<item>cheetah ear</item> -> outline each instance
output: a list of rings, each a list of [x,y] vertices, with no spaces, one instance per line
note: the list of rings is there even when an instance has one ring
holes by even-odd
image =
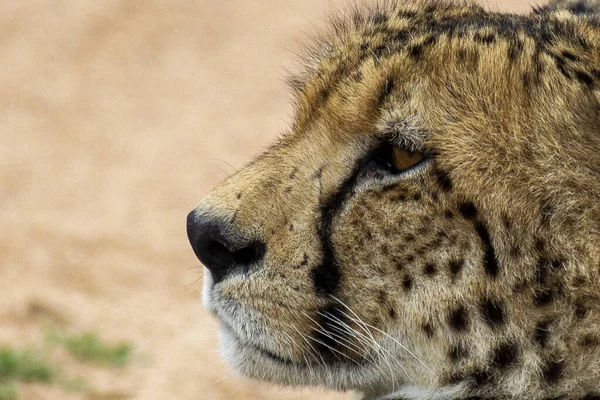
[[[549,4],[541,7],[533,7],[533,14],[543,14],[561,11],[567,11],[577,15],[591,15],[600,14],[600,0],[551,0]]]

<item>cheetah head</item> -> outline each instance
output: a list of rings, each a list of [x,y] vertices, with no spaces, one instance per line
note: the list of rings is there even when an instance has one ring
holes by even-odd
[[[234,369],[245,376],[287,385],[317,385],[363,392],[365,398],[440,399],[468,398],[521,399],[599,399],[600,388],[600,20],[580,2],[555,3],[526,16],[490,13],[475,5],[421,0],[386,4],[336,20],[331,33],[321,36],[306,58],[306,69],[291,80],[296,97],[296,116],[288,132],[257,159],[216,187],[187,217],[188,237],[197,256],[207,269],[204,284],[204,304],[220,321],[223,356]]]

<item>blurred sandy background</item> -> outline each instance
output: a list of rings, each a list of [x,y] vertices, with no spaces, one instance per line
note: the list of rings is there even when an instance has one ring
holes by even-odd
[[[324,21],[328,9],[344,0],[243,1],[91,0],[0,1],[0,343],[22,346],[39,342],[43,327],[50,322],[73,332],[93,330],[108,340],[132,340],[136,350],[134,360],[122,370],[84,366],[65,355],[59,360],[67,372],[83,375],[94,389],[93,393],[66,393],[61,386],[28,385],[20,387],[23,399],[291,399],[340,399],[345,397],[307,391],[284,391],[236,378],[220,361],[216,350],[216,322],[203,311],[196,283],[203,273],[185,237],[185,216],[210,188],[266,146],[285,126],[291,114],[284,85],[283,66],[290,66],[297,41]],[[516,0],[495,7],[525,10],[529,6]]]

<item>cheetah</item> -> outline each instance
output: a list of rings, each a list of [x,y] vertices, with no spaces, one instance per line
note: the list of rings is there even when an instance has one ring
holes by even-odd
[[[290,80],[296,112],[289,130],[263,154],[212,190],[187,217],[187,233],[195,254],[206,268],[202,303],[219,319],[223,358],[241,375],[281,385],[318,386],[357,392],[361,399],[416,400],[435,399],[600,400],[600,16],[600,1],[556,1],[523,15],[492,12],[472,3],[443,0],[387,1],[351,10],[333,18],[331,26],[306,49],[300,70]]]

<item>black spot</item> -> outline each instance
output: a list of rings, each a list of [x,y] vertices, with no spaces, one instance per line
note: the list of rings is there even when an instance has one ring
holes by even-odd
[[[406,195],[404,194],[398,194],[398,195],[389,199],[393,202],[404,201],[406,200]]]
[[[437,272],[436,267],[433,263],[426,263],[425,267],[424,268],[424,274],[430,277],[434,276],[436,273]]]
[[[304,252],[303,259],[300,263],[300,266],[306,266],[308,263],[308,255],[305,253]]]
[[[538,307],[542,307],[547,305],[552,302],[553,298],[553,290],[550,288],[543,288],[539,290],[538,290],[534,296],[534,304]]]
[[[408,48],[409,56],[414,59],[417,60],[420,58],[423,49],[421,45],[413,45]]]
[[[562,53],[562,56],[567,59],[571,61],[578,61],[579,59],[580,58],[568,50],[564,50]]]
[[[448,219],[452,219],[454,216],[453,212],[449,210],[446,210],[444,214],[444,216]]]
[[[560,259],[553,259],[547,258],[545,250],[545,245],[543,241],[537,239],[536,244],[536,249],[543,254],[541,255],[538,261],[535,278],[537,283],[544,286],[547,285],[549,279],[551,275],[549,274],[553,271],[556,271],[564,267],[563,261]],[[551,290],[546,288],[541,291],[546,291]]]
[[[294,179],[298,171],[299,170],[295,167],[294,167],[288,177],[290,179]]]
[[[388,312],[388,313],[390,317],[390,318],[395,319],[396,317],[396,313],[394,309],[392,308],[390,308]]]
[[[443,191],[447,192],[451,190],[452,190],[452,182],[446,172],[437,169],[436,174],[437,182]]]
[[[516,363],[518,356],[518,348],[515,344],[509,343],[504,343],[494,350],[492,361],[494,365],[498,368],[502,369],[510,367]]]
[[[451,346],[449,351],[448,356],[451,361],[456,362],[468,356],[468,349],[460,344]]]
[[[407,39],[408,41],[409,36],[409,32],[405,30],[399,30],[401,31],[394,32],[393,39],[394,41],[401,42],[401,43],[406,42]]]
[[[510,230],[512,225],[511,222],[511,221],[508,216],[504,214],[502,218],[503,223],[506,230]]]
[[[600,394],[599,394],[589,393],[591,394],[587,394],[582,400],[600,400]]]
[[[491,240],[488,230],[482,222],[476,222],[475,227],[478,235],[482,243],[484,252],[483,265],[485,270],[490,276],[494,278],[498,275],[499,267],[496,257],[495,251],[493,246]]]
[[[592,87],[594,82],[594,80],[592,76],[587,73],[583,71],[575,71],[575,76],[577,80],[581,83],[586,85],[587,86]]]
[[[468,315],[466,310],[463,306],[459,306],[459,307],[453,310],[449,313],[448,320],[450,326],[454,331],[458,332],[462,332],[466,330],[468,326]]]
[[[415,193],[412,198],[415,201],[419,201],[421,198],[421,194],[419,193]]]
[[[377,65],[381,64],[380,63],[380,58],[384,56],[388,51],[389,49],[386,43],[381,45],[376,47],[372,49],[372,51],[375,56],[374,63]]]
[[[546,248],[546,245],[544,240],[540,238],[537,238],[535,241],[535,249],[539,252],[545,252]],[[538,263],[539,265],[539,260]]]
[[[588,312],[588,309],[584,303],[580,301],[577,301],[575,305],[575,315],[577,319],[583,319],[587,316]]]
[[[378,12],[372,17],[373,24],[379,24],[386,23],[388,20],[388,16],[382,13]]]
[[[521,249],[517,244],[513,244],[510,250],[510,253],[513,258],[518,258],[521,254]]]
[[[584,347],[595,347],[599,345],[600,345],[600,339],[596,336],[592,334],[586,334],[579,342],[580,345]]]
[[[402,284],[405,291],[408,292],[412,289],[413,284],[413,280],[412,279],[409,275],[405,275],[403,279],[403,280]]]
[[[581,276],[579,276],[574,279],[573,284],[576,287],[580,287],[584,285],[586,281],[585,277]]]
[[[456,259],[450,261],[449,266],[452,280],[453,282],[460,271],[461,271],[464,265],[464,259]]]
[[[382,244],[380,248],[380,252],[385,256],[388,256],[389,254],[389,246],[386,244]],[[390,235],[385,235],[388,236]]]
[[[564,267],[564,260],[559,259],[555,259],[551,261],[550,266],[555,270],[560,269]]]
[[[288,186],[287,188],[286,186],[285,193],[291,193],[292,191],[292,186]]]
[[[487,299],[483,301],[481,307],[481,311],[483,315],[484,319],[489,326],[493,328],[499,327],[505,323],[505,312],[503,303],[499,300],[493,300]]]
[[[472,219],[476,217],[477,215],[477,210],[475,206],[472,202],[464,202],[466,203],[461,203],[459,206],[459,211],[463,217],[467,218],[468,219]]]
[[[554,207],[551,204],[547,203],[542,206],[540,211],[541,215],[541,221],[542,225],[547,226],[549,226],[552,218],[555,211]]]
[[[241,191],[240,193],[238,193],[236,197],[238,200],[241,199],[242,195]]]
[[[433,326],[429,323],[428,324],[427,322],[422,325],[422,328],[428,338],[430,339],[432,338],[434,334],[434,330]]]
[[[434,35],[431,35],[427,37],[422,43],[423,46],[426,47],[430,46],[436,43],[438,38]]]
[[[381,303],[386,303],[387,301],[387,293],[385,291],[381,290],[378,293],[378,302]]]
[[[404,238],[404,241],[409,242],[414,241],[415,239],[415,235],[411,234],[407,234]]]
[[[474,371],[471,375],[475,382],[476,386],[481,386],[493,382],[494,378],[490,371],[486,369],[479,369]]]
[[[398,17],[403,18],[411,19],[416,17],[417,15],[418,14],[414,11],[406,10],[402,10],[398,12]]]
[[[415,257],[412,255],[408,255],[406,258],[406,262],[408,262],[409,263],[414,261]]]
[[[288,231],[293,231],[294,229],[294,228],[293,224],[290,224],[288,229],[290,230]]]
[[[551,360],[546,363],[543,369],[543,376],[546,382],[551,385],[557,384],[560,379],[564,376],[564,371],[565,367],[564,362]]]
[[[553,322],[549,320],[539,322],[536,326],[535,331],[535,341],[543,348],[545,348],[549,340],[549,325]]]

